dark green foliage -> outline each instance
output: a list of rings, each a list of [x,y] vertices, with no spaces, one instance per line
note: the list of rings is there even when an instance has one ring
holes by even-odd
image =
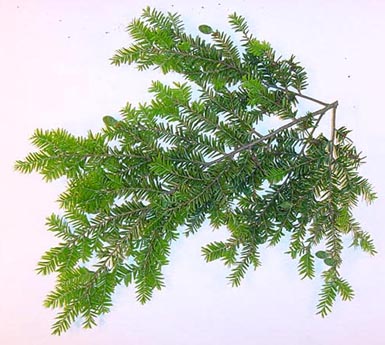
[[[154,99],[150,103],[122,108],[120,119],[104,116],[105,127],[97,134],[90,133],[85,137],[76,137],[61,129],[48,131],[37,130],[31,139],[38,150],[15,164],[18,170],[25,173],[39,171],[48,182],[64,176],[68,182],[67,190],[58,197],[63,214],[50,216],[47,220],[48,229],[60,239],[59,243],[44,254],[36,270],[41,274],[57,273],[56,288],[46,297],[45,306],[62,309],[52,329],[55,334],[66,331],[77,317],[82,317],[84,327],[93,327],[97,316],[109,311],[114,290],[118,284],[135,284],[138,299],[142,304],[150,299],[154,290],[164,287],[162,267],[167,264],[172,243],[182,234],[190,235],[198,231],[206,219],[215,228],[225,226],[230,234],[226,241],[210,243],[202,249],[206,261],[221,260],[230,268],[229,280],[237,287],[250,267],[255,268],[260,265],[260,250],[288,238],[288,255],[297,260],[301,278],[316,276],[315,261],[321,260],[324,282],[317,311],[323,316],[329,312],[337,295],[346,301],[354,296],[349,284],[341,278],[339,271],[342,261],[343,237],[352,236],[352,244],[371,254],[376,254],[370,235],[362,230],[351,212],[361,198],[370,202],[376,197],[369,183],[356,172],[363,160],[348,137],[349,131],[344,127],[335,129],[336,102],[328,104],[302,94],[307,84],[306,73],[293,56],[288,59],[277,57],[268,43],[259,41],[250,34],[245,19],[232,13],[229,18],[230,26],[240,36],[241,44],[234,43],[233,37],[205,25],[198,27],[207,40],[187,34],[178,15],[162,13],[146,8],[140,19],[134,19],[127,29],[134,41],[131,45],[118,51],[112,59],[113,64],[135,64],[139,69],[158,68],[163,72],[176,72],[184,77],[185,82],[166,85],[157,80],[149,87]],[[330,135],[315,130],[327,111],[332,112],[332,131]],[[320,105],[320,110],[303,113],[298,106],[300,101],[311,101]],[[283,121],[278,128],[268,130],[271,117]]]

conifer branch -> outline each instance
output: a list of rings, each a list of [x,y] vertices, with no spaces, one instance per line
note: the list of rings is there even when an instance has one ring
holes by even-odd
[[[263,136],[262,136],[257,139],[238,148],[214,160],[207,163],[206,166],[210,166],[220,162],[224,160],[224,159],[233,158],[236,154],[249,149],[258,144],[268,139],[273,138],[278,134],[287,129],[305,120],[310,116],[312,117],[325,114],[328,110],[333,109],[338,105],[338,101],[327,105],[323,108],[296,119]]]
[[[208,40],[186,34],[179,15],[162,12],[146,7],[140,19],[134,19],[127,28],[134,41],[128,48],[119,49],[112,59],[113,64],[136,64],[138,69],[159,68],[163,73],[176,72],[187,81],[170,86],[154,81],[149,90],[153,95],[153,102],[135,107],[128,105],[122,110],[122,120],[107,116],[103,118],[105,127],[97,134],[90,133],[85,137],[76,137],[61,129],[50,131],[36,130],[31,142],[39,149],[16,163],[16,169],[23,173],[40,172],[47,181],[64,176],[68,182],[67,190],[59,196],[59,202],[65,216],[53,215],[47,218],[47,227],[61,240],[59,244],[46,252],[38,264],[37,273],[44,274],[57,273],[56,287],[46,298],[45,307],[61,308],[52,329],[54,334],[65,332],[78,316],[83,319],[83,327],[89,328],[95,325],[98,316],[109,311],[112,304],[111,296],[118,284],[135,285],[138,301],[144,303],[150,299],[154,290],[165,286],[161,268],[167,264],[171,245],[178,237],[182,226],[186,235],[195,233],[207,219],[213,227],[226,226],[230,234],[226,241],[209,243],[202,251],[206,261],[221,260],[230,268],[229,280],[237,287],[249,268],[260,266],[260,248],[263,243],[277,244],[285,234],[290,237],[288,252],[293,259],[298,259],[298,272],[303,279],[319,276],[324,280],[317,311],[322,317],[330,312],[337,295],[346,301],[354,297],[350,284],[340,276],[339,269],[342,263],[343,236],[353,234],[353,245],[373,255],[376,251],[369,233],[362,231],[351,210],[361,197],[370,202],[377,198],[369,182],[357,172],[363,160],[348,137],[349,131],[344,127],[336,129],[336,110],[338,102],[326,103],[303,93],[307,85],[307,74],[293,56],[287,59],[277,57],[269,44],[258,40],[250,34],[245,18],[234,14],[228,16],[233,31],[241,33],[241,45],[234,42],[229,35],[205,25],[198,27]],[[323,107],[298,118],[295,107],[301,98]],[[266,126],[268,116],[288,122],[264,135],[257,130],[259,126]],[[331,135],[315,134],[325,114],[331,110]],[[315,260],[322,260],[324,270],[320,275]],[[325,250],[313,251],[323,244]]]

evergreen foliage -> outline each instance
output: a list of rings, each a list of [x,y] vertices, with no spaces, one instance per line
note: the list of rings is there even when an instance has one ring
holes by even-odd
[[[269,43],[260,41],[251,34],[244,18],[235,14],[229,15],[229,22],[240,43],[235,43],[231,36],[205,25],[198,26],[203,36],[193,36],[186,33],[179,15],[160,12],[146,7],[139,19],[134,19],[127,29],[134,41],[129,47],[118,50],[112,60],[114,65],[135,64],[139,70],[158,68],[164,73],[175,72],[184,77],[185,82],[167,85],[155,80],[149,90],[153,96],[152,101],[135,107],[127,103],[118,119],[108,115],[103,118],[104,126],[100,132],[78,138],[64,130],[36,130],[31,140],[38,150],[16,164],[16,169],[24,173],[39,172],[48,182],[64,176],[68,182],[67,190],[58,197],[63,214],[53,214],[47,218],[47,227],[60,239],[59,243],[44,254],[36,270],[41,275],[57,273],[56,287],[46,298],[44,306],[61,309],[53,326],[53,334],[60,334],[68,329],[73,321],[80,317],[85,328],[94,327],[98,316],[111,310],[113,290],[120,284],[135,285],[138,301],[144,303],[150,299],[154,290],[164,287],[162,269],[168,262],[171,245],[181,234],[190,235],[198,231],[206,219],[214,229],[225,225],[229,234],[227,241],[209,243],[202,250],[205,261],[221,260],[230,269],[229,278],[232,285],[238,286],[249,269],[260,266],[260,249],[278,244],[285,236],[289,243],[288,254],[297,261],[301,278],[315,278],[315,262],[321,260],[323,285],[317,310],[323,317],[330,311],[338,294],[344,301],[353,298],[353,289],[340,275],[344,236],[351,235],[352,245],[372,254],[376,252],[369,234],[361,229],[352,212],[361,197],[369,203],[376,198],[371,186],[357,171],[363,160],[348,137],[349,129],[335,127],[336,103],[326,103],[302,94],[307,85],[307,74],[293,56],[287,59],[277,57]],[[318,127],[326,112],[331,114],[331,134],[322,133]],[[304,101],[319,105],[319,110],[303,113]],[[282,121],[281,125],[267,130],[272,118]]]

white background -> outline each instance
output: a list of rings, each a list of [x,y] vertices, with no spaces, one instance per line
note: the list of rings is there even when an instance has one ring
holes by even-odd
[[[22,0],[0,0],[0,185],[1,197],[0,220],[0,344],[166,344],[373,344],[385,344],[384,327],[385,315],[385,238],[383,229],[384,161],[385,145],[384,134],[385,20],[385,1],[273,1],[226,1],[142,1]],[[129,101],[136,102],[148,99],[147,88],[151,80],[160,77],[154,73],[138,73],[132,67],[111,67],[109,60],[115,50],[129,44],[129,39],[124,27],[148,4],[161,10],[181,13],[186,22],[187,28],[194,31],[202,22],[227,31],[226,16],[233,11],[246,17],[254,34],[259,38],[269,41],[280,55],[295,54],[309,72],[309,94],[326,101],[339,100],[338,123],[354,130],[352,136],[358,147],[367,157],[362,173],[371,180],[380,198],[370,208],[363,204],[354,212],[365,230],[370,231],[380,252],[374,258],[352,249],[346,251],[343,274],[353,286],[357,295],[352,302],[337,302],[332,314],[324,319],[314,315],[321,281],[301,281],[296,271],[296,263],[283,254],[285,245],[263,250],[263,266],[255,272],[250,271],[240,288],[230,288],[225,278],[228,272],[221,263],[205,264],[199,247],[209,241],[223,236],[225,232],[212,232],[207,226],[193,238],[181,239],[173,249],[171,263],[165,270],[167,287],[143,307],[136,302],[133,289],[118,288],[111,312],[100,320],[98,328],[86,331],[76,324],[62,337],[50,336],[50,328],[56,312],[44,308],[41,301],[54,285],[54,277],[38,277],[33,270],[42,253],[57,242],[45,229],[45,217],[58,208],[55,201],[59,192],[63,190],[63,182],[45,184],[38,175],[22,175],[13,171],[14,160],[23,158],[32,149],[28,140],[34,129],[64,127],[76,134],[85,134],[88,129],[98,130],[102,125],[101,117],[107,114],[114,115]]]

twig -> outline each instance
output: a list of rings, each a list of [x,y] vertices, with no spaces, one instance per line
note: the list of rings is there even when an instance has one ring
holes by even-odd
[[[316,111],[296,119],[287,124],[282,126],[266,135],[263,136],[234,150],[234,151],[228,153],[210,162],[206,163],[206,167],[210,166],[223,160],[229,158],[231,158],[238,153],[246,150],[265,140],[273,137],[282,131],[291,127],[305,120],[310,116],[314,116],[326,113],[328,110],[337,108],[338,103],[337,101],[330,104],[328,104],[323,108]]]
[[[334,156],[335,135],[336,125],[336,107],[334,107],[333,109],[332,107],[331,122],[331,133],[330,137],[331,143],[331,160],[333,160]]]
[[[274,85],[268,85],[268,87],[274,88],[278,90],[284,91],[288,93],[290,93],[302,98],[319,104],[325,106],[326,106],[329,104],[324,102],[309,96],[305,95],[301,93],[296,92],[292,90],[286,89],[288,88],[284,88]]]

